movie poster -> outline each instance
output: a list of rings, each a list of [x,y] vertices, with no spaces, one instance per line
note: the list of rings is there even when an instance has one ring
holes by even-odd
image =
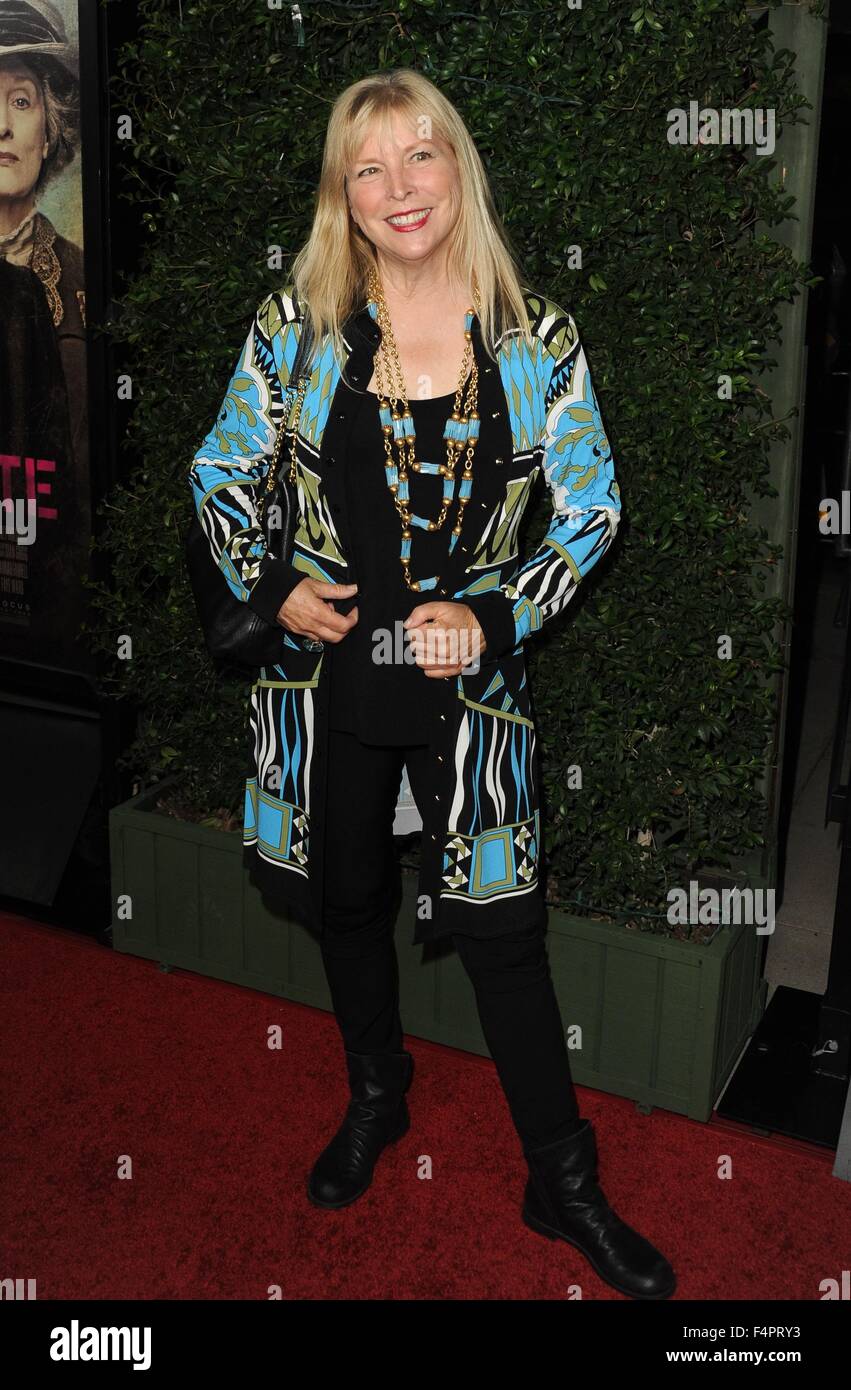
[[[87,573],[91,525],[86,360],[86,312],[83,249],[83,204],[77,0],[0,0],[0,417],[0,656],[75,670],[89,670],[92,661],[77,638],[87,602],[80,575]]]

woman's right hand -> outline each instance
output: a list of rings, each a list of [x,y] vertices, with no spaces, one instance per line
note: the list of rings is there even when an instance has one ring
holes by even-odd
[[[357,592],[357,585],[332,583],[305,577],[291,592],[277,614],[277,621],[293,633],[306,636],[313,640],[339,642],[358,621],[358,611],[356,605],[345,615],[336,612],[329,600],[347,598]]]

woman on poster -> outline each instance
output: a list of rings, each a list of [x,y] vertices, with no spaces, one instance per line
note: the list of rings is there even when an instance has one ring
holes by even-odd
[[[85,326],[85,281],[81,247],[62,235],[36,204],[48,183],[57,178],[74,157],[79,143],[78,50],[68,42],[61,13],[47,0],[0,0],[0,256],[12,264],[29,268],[42,284],[62,358],[69,404],[75,464],[85,477],[87,462]]]

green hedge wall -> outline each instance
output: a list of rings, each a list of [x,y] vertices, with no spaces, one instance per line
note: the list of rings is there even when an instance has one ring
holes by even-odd
[[[95,615],[87,638],[102,657],[104,689],[139,705],[138,737],[123,762],[145,782],[179,771],[182,807],[196,817],[222,810],[241,820],[248,679],[216,673],[203,646],[181,558],[191,505],[185,473],[222,396],[251,315],[264,293],[285,281],[289,262],[307,235],[330,103],[345,85],[383,66],[415,66],[439,85],[461,110],[482,154],[525,281],[571,309],[579,325],[610,435],[625,513],[616,545],[566,612],[526,646],[545,784],[550,900],[660,915],[668,886],[762,843],[767,810],[757,786],[777,712],[769,678],[782,661],[772,635],[784,608],[761,596],[763,576],[781,553],[748,519],[749,497],[777,494],[766,480],[770,440],[786,434],[758,380],[778,331],[777,306],[813,282],[782,246],[754,231],[793,215],[774,158],[732,144],[668,144],[666,112],[677,106],[774,108],[777,126],[804,118],[791,53],[771,49],[765,16],[735,0],[691,0],[686,6],[638,0],[557,0],[549,5],[396,0],[396,4],[303,3],[300,36],[290,11],[253,0],[140,0],[141,37],[124,48],[112,84],[112,121],[131,116],[132,140],[115,140],[128,191],[147,230],[142,267],[121,297],[121,321],[110,326],[131,357],[135,405],[126,441],[126,480],[109,497],[98,547],[110,558],[114,582],[92,586]],[[542,486],[525,528],[527,553],[545,529],[550,501]],[[719,373],[732,377],[732,399],[718,398]],[[132,660],[116,657],[121,634],[132,637]],[[732,638],[731,659],[718,658],[719,635]],[[270,268],[267,248],[278,246],[284,259]],[[570,786],[578,764],[583,787]]]

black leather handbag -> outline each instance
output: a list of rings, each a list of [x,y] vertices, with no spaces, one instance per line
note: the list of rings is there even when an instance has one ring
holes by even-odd
[[[280,661],[284,650],[284,626],[277,622],[270,624],[246,602],[237,598],[215,560],[210,544],[193,506],[193,515],[184,543],[185,562],[207,649],[213,657],[240,665],[255,667],[273,665]],[[263,531],[268,553],[280,559],[289,560],[292,552],[298,510],[296,478],[296,445],[298,426],[308,375],[298,376],[308,356],[310,332],[303,326],[295,359],[285,395],[284,409],[265,483],[257,503],[257,522]],[[294,390],[297,398],[297,407],[291,433],[291,466],[287,472],[279,467]],[[292,638],[302,648],[311,651],[323,650],[323,644],[292,633]],[[276,507],[278,524],[270,525]]]

